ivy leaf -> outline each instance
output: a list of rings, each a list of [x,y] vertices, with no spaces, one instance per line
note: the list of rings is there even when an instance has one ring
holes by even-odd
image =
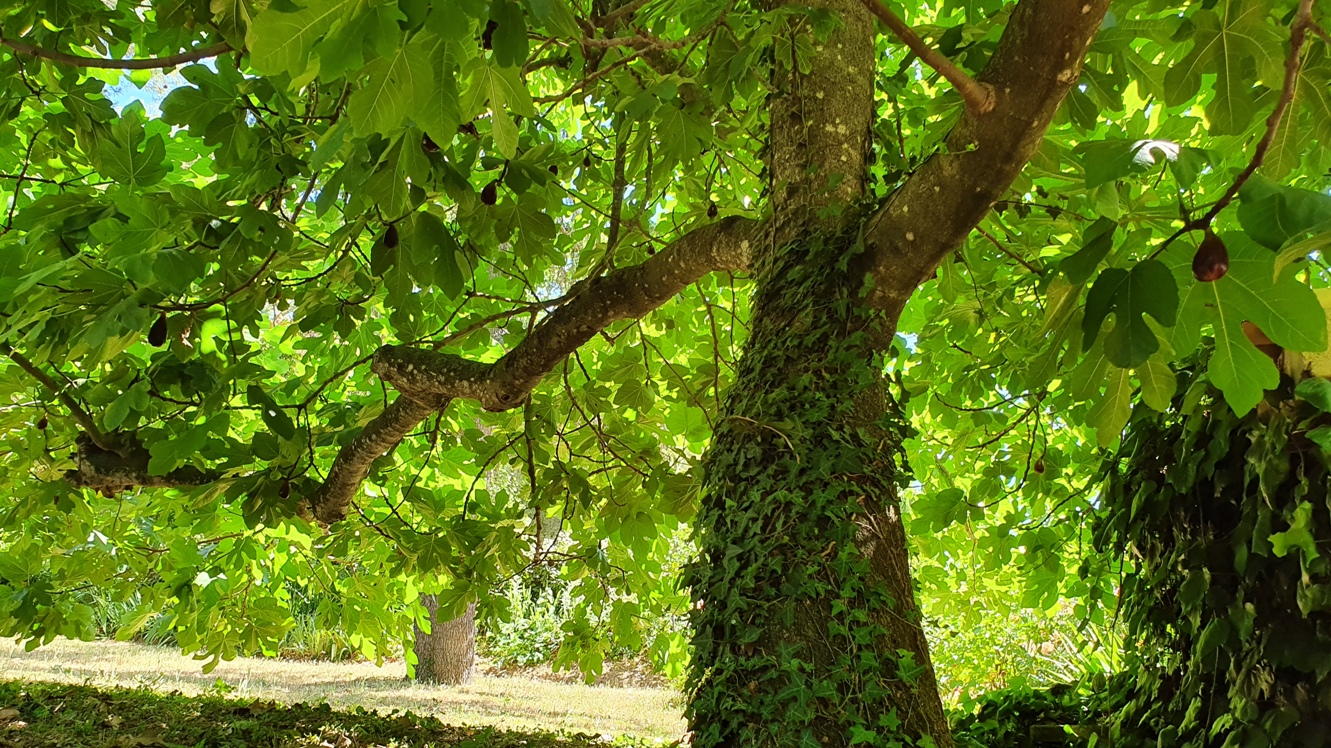
[[[1085,283],[1108,254],[1113,245],[1113,237],[1117,227],[1117,223],[1101,215],[1083,234],[1083,242],[1080,249],[1060,262],[1059,268],[1072,284]]]
[[[1115,325],[1105,340],[1105,353],[1110,362],[1119,367],[1130,368],[1143,363],[1161,347],[1155,333],[1145,321],[1144,315],[1149,314],[1159,323],[1167,327],[1174,325],[1178,308],[1178,291],[1173,275],[1164,264],[1156,260],[1144,260],[1129,271],[1113,267],[1102,272],[1088,295],[1083,323],[1084,348],[1088,351],[1095,340],[1105,318],[1112,311],[1115,315]]]
[[[1271,359],[1254,346],[1242,330],[1242,322],[1248,321],[1256,325],[1275,343],[1287,349],[1306,352],[1323,351],[1327,344],[1325,314],[1314,292],[1288,271],[1273,282],[1275,256],[1240,232],[1227,232],[1221,236],[1229,251],[1230,259],[1229,273],[1212,283],[1195,282],[1187,292],[1180,315],[1180,333],[1195,340],[1204,325],[1210,325],[1215,335],[1215,350],[1209,364],[1210,378],[1236,413],[1245,414],[1260,400],[1264,391],[1278,386],[1279,373]]]
[[[1331,426],[1320,426],[1310,430],[1306,434],[1307,438],[1322,448],[1324,452],[1331,453]]]
[[[1278,557],[1285,557],[1291,549],[1298,548],[1303,551],[1305,561],[1311,561],[1318,558],[1320,554],[1316,547],[1316,540],[1311,527],[1313,506],[1308,502],[1302,500],[1296,508],[1288,530],[1272,534],[1269,539],[1272,545],[1272,552]]]
[[[1295,395],[1311,404],[1324,413],[1331,413],[1331,381],[1316,377],[1301,380],[1295,389]]]

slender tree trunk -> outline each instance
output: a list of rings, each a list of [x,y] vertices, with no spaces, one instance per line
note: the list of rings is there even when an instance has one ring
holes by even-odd
[[[470,681],[474,670],[476,633],[475,617],[476,607],[474,603],[469,605],[465,613],[451,620],[439,621],[436,616],[438,605],[435,595],[427,595],[422,598],[423,605],[430,613],[431,631],[428,635],[416,625],[413,647],[417,660],[415,678],[420,682],[450,685],[460,685]]]
[[[756,288],[749,341],[709,449],[699,523],[702,558],[689,574],[695,602],[694,646],[688,714],[697,748],[767,746],[932,745],[952,746],[911,585],[908,550],[896,490],[905,480],[899,457],[905,424],[888,394],[880,356],[894,337],[896,319],[865,305],[854,258],[859,251],[859,210],[873,107],[874,23],[858,0],[818,0],[807,4],[836,13],[843,23],[829,38],[813,42],[814,57],[774,74],[769,159],[773,235],[755,254]],[[780,43],[797,50],[796,38],[810,29],[793,22]]]

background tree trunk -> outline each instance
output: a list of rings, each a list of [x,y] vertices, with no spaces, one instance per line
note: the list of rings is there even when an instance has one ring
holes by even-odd
[[[447,621],[439,621],[436,616],[438,605],[435,595],[427,595],[422,598],[423,606],[429,611],[432,631],[427,635],[419,626],[414,626],[415,637],[413,647],[417,660],[415,675],[418,682],[459,685],[470,681],[474,670],[476,634],[475,616],[476,606],[473,602],[462,615]]]

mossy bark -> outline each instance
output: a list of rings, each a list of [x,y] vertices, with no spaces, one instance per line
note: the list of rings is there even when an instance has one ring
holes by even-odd
[[[696,746],[829,746],[906,744],[948,746],[952,745],[914,598],[897,492],[905,477],[900,448],[905,428],[886,387],[880,356],[893,336],[891,321],[864,306],[846,269],[855,244],[814,237],[777,252],[761,264],[750,339],[716,429],[709,455],[699,523],[702,557],[689,576],[695,599],[695,656],[689,711]]]

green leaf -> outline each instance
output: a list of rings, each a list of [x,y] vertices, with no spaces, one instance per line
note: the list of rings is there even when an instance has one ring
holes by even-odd
[[[161,134],[145,137],[142,121],[143,110],[142,103],[134,102],[122,112],[121,118],[112,126],[109,136],[97,146],[98,168],[105,176],[123,185],[133,187],[146,187],[158,183],[168,172],[170,168],[166,164],[166,144]]]
[[[496,24],[492,38],[492,43],[495,61],[503,68],[517,68],[526,62],[529,51],[528,37],[524,12],[519,4],[511,0],[496,0],[491,7],[491,18]]]
[[[1315,377],[1302,380],[1295,388],[1295,395],[1311,404],[1324,413],[1331,413],[1331,381]]]
[[[250,385],[247,389],[247,397],[249,404],[259,408],[262,420],[274,433],[283,439],[289,440],[295,437],[296,427],[288,415],[257,385]]]
[[[1205,110],[1211,122],[1210,132],[1214,135],[1243,133],[1258,108],[1252,84],[1259,79],[1273,86],[1279,85],[1282,41],[1265,17],[1270,13],[1268,1],[1224,0],[1214,10],[1202,9],[1192,14],[1194,46],[1185,57],[1172,65],[1164,80],[1167,105],[1173,106],[1187,102],[1197,95],[1204,74],[1216,75],[1215,93]]]
[[[1080,284],[1088,280],[1095,270],[1108,254],[1113,245],[1113,237],[1117,227],[1117,223],[1101,215],[1083,234],[1083,242],[1080,249],[1060,262],[1060,270],[1072,284]]]
[[[348,113],[358,134],[385,133],[401,126],[412,107],[412,102],[429,100],[436,88],[430,57],[439,41],[431,35],[417,34],[412,40],[396,50],[393,55],[372,65],[370,78],[364,87],[351,96],[348,105]]]
[[[429,212],[422,212],[415,215],[412,233],[412,248],[416,267],[432,267],[432,280],[450,299],[459,297],[466,279],[458,259],[461,249],[456,240],[440,218]]]
[[[1308,232],[1331,228],[1331,196],[1309,190],[1277,185],[1260,177],[1253,177],[1245,183],[1239,194],[1240,204],[1237,214],[1241,225],[1249,237],[1272,250],[1277,250],[1293,239],[1301,239]]]
[[[1161,346],[1154,332],[1145,321],[1144,315],[1149,314],[1159,323],[1167,327],[1175,323],[1178,307],[1178,291],[1173,275],[1164,264],[1156,260],[1146,260],[1138,263],[1130,272],[1113,267],[1102,272],[1088,295],[1083,323],[1084,348],[1088,350],[1095,341],[1105,317],[1111,312],[1115,314],[1115,325],[1105,340],[1105,352],[1109,361],[1118,367],[1129,368],[1142,364]]]
[[[250,64],[259,72],[272,75],[286,73],[294,77],[303,73],[309,65],[310,53],[317,41],[340,19],[347,17],[358,4],[360,0],[311,0],[304,8],[295,12],[283,12],[272,6],[262,11],[250,26],[246,39],[246,45],[250,53]]]
[[[1317,549],[1316,537],[1311,527],[1313,507],[1309,502],[1301,501],[1296,508],[1288,530],[1272,534],[1269,539],[1272,546],[1272,552],[1278,557],[1285,557],[1291,549],[1296,548],[1303,550],[1305,562],[1317,559],[1320,555]]]
[[[1320,426],[1309,430],[1306,434],[1307,438],[1322,448],[1324,452],[1331,453],[1331,426]]]
[[[1314,252],[1321,252],[1331,246],[1331,231],[1326,231],[1307,239],[1290,243],[1278,252],[1274,265],[1274,279],[1278,279],[1292,263],[1305,259]]]
[[[1241,233],[1227,232],[1221,235],[1230,255],[1229,272],[1213,283],[1195,282],[1187,292],[1181,309],[1179,326],[1190,335],[1198,335],[1204,325],[1210,325],[1215,334],[1215,349],[1208,368],[1212,382],[1220,388],[1231,407],[1239,414],[1248,412],[1261,398],[1264,391],[1278,386],[1279,373],[1271,359],[1253,345],[1241,329],[1244,321],[1252,322],[1277,344],[1289,350],[1316,352],[1326,349],[1326,318],[1316,294],[1289,271],[1273,283],[1274,255]]]
[[[1097,430],[1097,442],[1101,448],[1109,448],[1119,438],[1131,415],[1131,400],[1132,390],[1128,369],[1112,367],[1106,380],[1107,384],[1106,390],[1100,398],[1094,401],[1087,415],[1087,424]]]
[[[1152,357],[1135,370],[1140,381],[1143,401],[1154,410],[1162,412],[1168,411],[1177,387],[1177,377],[1163,357],[1157,355]]]
[[[465,118],[473,118],[482,111],[487,100],[491,113],[491,134],[494,139],[496,147],[505,158],[514,159],[517,154],[518,131],[512,115],[534,116],[535,112],[530,95],[518,77],[517,69],[497,67],[492,61],[479,58],[472,62],[470,81],[463,108]]]
[[[419,97],[411,100],[409,114],[423,131],[440,147],[446,147],[453,139],[462,121],[457,78],[457,63],[449,49],[449,44],[440,37],[430,52],[429,60],[434,86]]]
[[[1143,152],[1149,141],[1115,139],[1081,143],[1073,151],[1080,159],[1083,165],[1086,188],[1090,190],[1132,175],[1150,172],[1153,158],[1148,151]]]

